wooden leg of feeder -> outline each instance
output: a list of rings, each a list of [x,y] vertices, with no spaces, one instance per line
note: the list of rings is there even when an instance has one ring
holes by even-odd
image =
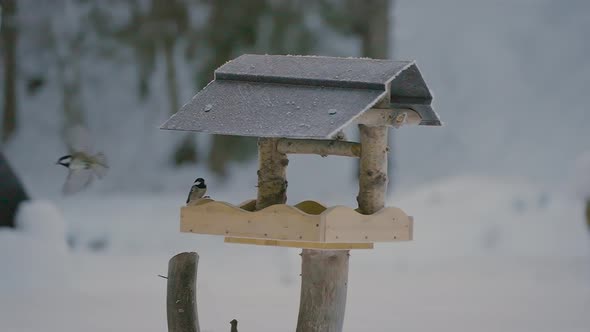
[[[388,179],[387,175],[388,131],[388,127],[371,127],[363,125],[359,125],[361,147],[362,151],[360,160],[359,179],[359,191],[357,200],[360,212],[364,214],[372,214],[378,211],[384,207],[385,197]]]
[[[327,251],[304,249],[302,255],[302,282],[300,308],[298,319],[297,332],[342,331],[345,310],[347,291],[349,256],[349,250],[337,250]],[[375,213],[384,207],[385,195],[387,184],[387,127],[371,127],[363,125],[359,125],[361,140],[361,153],[359,183],[360,187],[357,199],[360,211],[365,214]]]
[[[278,152],[277,146],[279,140],[274,138],[260,138],[258,141],[259,165],[258,176],[258,190],[256,206],[256,211],[274,204],[281,204],[285,203],[287,199],[286,194],[287,185],[286,174],[286,168],[289,162],[286,154]]]
[[[199,254],[192,252],[184,252],[173,257],[169,260],[167,283],[167,310],[168,332],[200,332],[198,319],[196,297],[196,278]]]
[[[302,253],[302,282],[300,300],[300,307],[296,332],[318,332],[322,331],[337,332],[342,331],[345,311],[347,293],[349,250],[320,250],[304,249]]]

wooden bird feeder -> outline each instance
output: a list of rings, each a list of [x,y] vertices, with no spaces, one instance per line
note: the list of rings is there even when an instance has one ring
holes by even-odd
[[[415,63],[403,61],[303,56],[243,55],[223,65],[215,71],[215,79],[197,94],[174,115],[162,125],[161,129],[192,131],[215,134],[259,137],[258,198],[236,205],[204,198],[181,208],[180,232],[225,236],[225,242],[318,249],[371,249],[375,242],[407,241],[412,239],[413,218],[398,208],[384,206],[387,177],[387,127],[398,127],[405,124],[440,126],[440,119],[430,106],[432,97]],[[286,179],[287,155],[294,153],[346,156],[360,158],[358,208],[339,206],[327,207],[318,202],[308,200],[294,205],[286,205]],[[338,133],[351,124],[359,125],[360,143],[339,140]]]

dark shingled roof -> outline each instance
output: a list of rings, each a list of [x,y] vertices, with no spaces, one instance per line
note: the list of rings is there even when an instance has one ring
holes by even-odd
[[[432,96],[414,62],[381,60],[362,58],[346,58],[302,56],[256,55],[242,55],[215,70],[215,79],[197,94],[174,115],[162,125],[162,129],[195,131],[213,134],[266,137],[311,138],[328,138],[385,97],[387,86],[390,85],[391,97],[391,108],[411,108],[422,116],[421,125],[441,125],[440,120],[431,107]]]

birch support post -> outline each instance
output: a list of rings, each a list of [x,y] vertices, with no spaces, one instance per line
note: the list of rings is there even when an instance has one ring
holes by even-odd
[[[323,140],[301,139],[279,139],[277,147],[279,152],[287,154],[315,154],[323,156],[334,155],[352,157],[359,157],[361,152],[361,146],[359,143],[333,140]]]
[[[370,126],[359,124],[361,141],[360,145],[344,143],[330,144],[322,141],[318,142],[268,138],[262,138],[258,140],[259,157],[257,211],[271,205],[285,203],[287,183],[286,176],[286,168],[288,161],[286,153],[303,153],[336,154],[350,156],[360,156],[359,193],[357,197],[360,213],[373,214],[384,207],[385,195],[387,184],[387,140],[388,128],[384,126]],[[300,305],[296,332],[342,332],[346,304],[349,261],[349,250],[324,250],[302,249],[302,264]]]
[[[176,255],[169,260],[167,283],[167,319],[169,332],[200,332],[198,319],[196,299],[196,278],[199,254],[192,252],[185,252]]]
[[[388,134],[388,128],[383,126],[377,127],[373,127],[359,124],[360,140],[362,148],[362,154],[360,159],[359,180],[359,191],[357,200],[360,212],[364,214],[372,214],[378,211],[384,207],[385,196],[388,180],[387,172]]]
[[[258,143],[259,166],[258,175],[258,189],[256,205],[256,210],[260,210],[268,206],[275,204],[283,204],[287,201],[286,190],[288,184],[286,178],[286,168],[289,162],[286,154],[279,152],[277,145],[279,140],[275,138],[259,138]]]
[[[302,332],[342,332],[346,303],[349,260],[349,250],[322,250],[302,249],[302,279],[300,301],[300,306],[296,332]]]

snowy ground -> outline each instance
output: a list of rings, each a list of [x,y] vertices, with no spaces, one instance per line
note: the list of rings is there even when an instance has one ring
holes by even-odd
[[[415,241],[406,243],[380,244],[372,251],[353,251],[351,259],[349,290],[345,327],[347,331],[428,331],[434,327],[442,331],[587,331],[590,321],[587,310],[590,305],[590,235],[583,222],[581,204],[574,198],[562,193],[545,193],[536,186],[519,180],[473,176],[446,179],[431,186],[393,198],[391,202],[415,216]],[[166,331],[165,280],[156,276],[167,272],[167,259],[181,251],[197,251],[200,255],[198,288],[200,321],[204,331],[228,331],[231,318],[237,318],[242,331],[288,331],[294,329],[298,307],[299,271],[297,250],[224,244],[220,238],[178,233],[178,206],[185,194],[177,194],[110,197],[86,196],[55,202],[59,209],[43,201],[25,207],[20,231],[0,231],[0,263],[3,281],[0,285],[0,323],[3,331]],[[66,237],[73,248],[67,249]],[[41,213],[45,218],[33,218]]]

